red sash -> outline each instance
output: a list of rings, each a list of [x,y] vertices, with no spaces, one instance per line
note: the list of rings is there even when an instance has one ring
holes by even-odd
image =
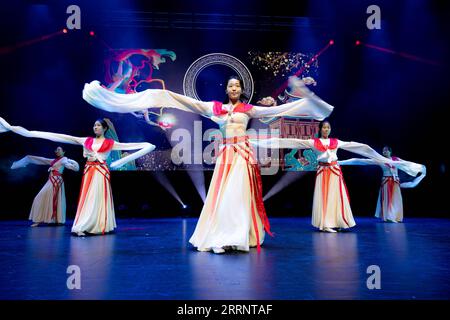
[[[52,184],[53,188],[52,211],[53,209],[52,217],[55,221],[55,223],[58,223],[57,216],[58,196],[61,187],[63,183],[63,179],[61,174],[59,171],[55,170],[51,170],[50,173],[49,179]]]
[[[384,201],[385,201],[383,189],[385,184],[387,184],[387,204],[388,210],[392,207],[394,190],[395,186],[395,185],[400,183],[398,179],[398,177],[390,176],[385,176],[382,178],[381,191],[380,189],[381,195],[381,217],[384,221]]]
[[[50,168],[51,167],[56,163],[64,157],[59,157],[55,158],[50,164]]]

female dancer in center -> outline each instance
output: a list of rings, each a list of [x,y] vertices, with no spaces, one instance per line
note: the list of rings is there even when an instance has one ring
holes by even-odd
[[[195,230],[189,242],[200,251],[211,251],[222,254],[227,249],[245,251],[249,251],[249,247],[257,247],[259,251],[266,232],[270,233],[270,227],[263,203],[260,171],[246,132],[248,121],[253,118],[276,117],[285,116],[321,120],[332,112],[334,108],[316,96],[304,86],[305,99],[277,106],[267,107],[253,106],[244,102],[242,95],[244,90],[242,81],[237,77],[231,77],[226,83],[226,103],[216,101],[204,102],[166,90],[150,89],[138,93],[124,94],[113,92],[103,87],[96,81],[86,84],[83,93],[83,98],[93,106],[107,111],[125,113],[142,112],[150,108],[167,107],[197,113],[212,120],[218,124],[224,137],[220,149],[206,199]]]
[[[17,126],[12,126],[2,118],[0,116],[0,132],[10,131],[26,137],[39,138],[61,143],[66,143],[79,145],[83,147],[83,154],[87,161],[85,165],[76,215],[72,229],[72,232],[79,236],[83,236],[87,233],[92,234],[104,234],[114,230],[116,227],[115,215],[110,180],[110,173],[106,160],[112,150],[139,150],[112,163],[110,167],[117,168],[150,152],[156,147],[148,142],[134,143],[125,143],[117,142],[112,139],[104,138],[109,126],[106,119],[100,119],[95,122],[93,128],[95,137],[76,137],[68,135],[48,132],[36,131],[30,131],[24,128]]]

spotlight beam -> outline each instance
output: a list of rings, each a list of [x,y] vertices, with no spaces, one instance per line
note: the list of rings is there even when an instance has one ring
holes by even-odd
[[[0,54],[7,54],[20,48],[32,45],[36,43],[50,39],[56,36],[61,35],[65,33],[62,29],[60,31],[45,35],[29,40],[18,43],[14,45],[4,47],[0,48]]]
[[[197,192],[200,196],[203,202],[205,201],[206,197],[205,179],[203,170],[192,170],[185,166],[187,172]],[[176,120],[179,127],[184,128],[189,128],[190,124],[195,121],[200,119],[200,115],[193,114]],[[170,141],[172,148],[176,145],[176,142],[171,140],[171,131],[166,131],[166,138]],[[193,134],[195,133],[190,133]]]
[[[156,179],[172,196],[180,203],[183,208],[187,207],[186,206],[178,195],[173,186],[170,182],[166,175],[162,172],[159,171],[152,173],[153,175]]]
[[[263,201],[265,201],[271,197],[275,195],[291,184],[305,175],[307,173],[304,171],[289,171],[284,174],[276,184],[271,188],[263,198]]]
[[[443,64],[437,61],[426,59],[410,54],[403,52],[396,51],[391,49],[370,44],[359,41],[359,45],[363,45],[366,47],[377,50],[381,52],[389,53],[392,54],[400,56],[407,59],[416,61],[420,62],[437,66],[443,66]]]
[[[206,193],[203,170],[189,170],[188,168],[187,172],[190,178],[203,202],[205,202],[206,197]]]

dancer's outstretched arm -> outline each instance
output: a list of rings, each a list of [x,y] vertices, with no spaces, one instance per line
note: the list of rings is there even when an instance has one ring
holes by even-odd
[[[28,155],[17,161],[14,161],[11,167],[11,169],[16,169],[25,167],[29,164],[42,165],[51,165],[51,163],[55,160],[53,159],[36,156],[30,155]],[[75,161],[66,157],[64,157],[59,161],[61,161],[63,166],[68,169],[70,170],[77,171],[79,170],[79,164]]]
[[[39,138],[49,140],[54,142],[63,143],[83,145],[86,139],[85,137],[76,137],[68,135],[48,132],[38,131],[30,131],[22,127],[18,126],[14,126],[10,125],[7,121],[0,117],[0,133],[3,132],[11,131],[22,136],[30,138]]]
[[[404,182],[400,184],[400,188],[413,188],[419,184],[423,179],[426,175],[426,167],[423,165],[408,161],[403,160],[397,157],[394,162],[397,165],[398,169],[404,171],[402,168],[413,168],[413,172],[418,171],[415,177],[412,181]],[[348,160],[338,161],[340,165],[376,165],[380,166],[386,163],[385,162],[379,161],[372,159],[367,159],[353,158]]]
[[[75,161],[66,157],[65,156],[62,160],[65,168],[74,171],[79,171],[79,164]]]
[[[314,139],[308,139],[284,138],[271,138],[269,139],[259,139],[261,140],[251,139],[250,141],[251,143],[260,147],[266,148],[283,149],[309,149],[314,147]]]
[[[372,159],[355,158],[351,158],[351,159],[344,160],[340,160],[338,161],[339,165],[378,165],[383,164]]]
[[[127,94],[123,94],[112,91],[100,85],[100,81],[93,81],[90,83],[85,84],[83,91],[83,99],[93,106],[100,109],[111,112],[128,113],[144,111],[150,108],[159,108],[163,107],[179,109],[180,110],[199,114],[209,118],[213,115],[213,108],[214,102],[203,102],[168,90],[154,89],[148,89],[141,92]]]
[[[50,165],[51,163],[54,159],[47,158],[36,156],[30,155],[28,155],[17,161],[14,161],[11,167],[11,169],[16,169],[25,167],[29,164],[42,165]]]
[[[83,99],[95,107],[109,112],[130,113],[140,111],[144,111],[150,108],[162,108],[160,107],[174,108],[189,112],[197,113],[209,118],[213,115],[213,110],[214,102],[204,102],[179,94],[167,90],[155,89],[148,89],[141,92],[128,94],[123,94],[112,91],[100,85],[99,81],[94,81],[84,86],[83,93]],[[251,117],[256,118],[277,117],[286,116],[310,119],[322,120],[331,114],[334,107],[322,100],[303,85],[303,89],[305,98],[282,105],[269,107],[254,106],[248,113]]]
[[[128,162],[132,161],[154,150],[155,146],[152,144],[145,142],[134,143],[130,143],[114,142],[113,150],[119,150],[123,151],[134,150],[140,150],[124,157],[111,163],[111,168],[117,168],[122,166]]]
[[[389,164],[394,166],[403,171],[409,175],[416,177],[420,173],[424,172],[424,166],[416,163],[405,161],[395,161],[387,158],[381,155],[368,145],[356,142],[347,142],[339,140],[338,143],[338,147],[350,152],[358,154],[368,158],[374,160],[380,164]]]

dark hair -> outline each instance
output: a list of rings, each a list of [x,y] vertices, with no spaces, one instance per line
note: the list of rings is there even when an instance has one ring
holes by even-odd
[[[388,151],[392,154],[392,148],[391,147],[386,145],[386,146],[383,147],[384,150],[385,148],[389,150]]]
[[[61,146],[59,145],[55,148],[58,149],[56,148],[61,148],[62,151],[65,152],[65,149]]]
[[[228,84],[229,81],[233,79],[238,80],[240,84],[242,92],[240,97],[243,102],[247,103],[249,99],[245,93],[244,92],[244,84],[242,79],[237,75],[232,75],[226,80],[225,85],[225,89],[227,88]],[[229,98],[227,94],[223,100],[223,103],[227,103],[229,102]]]
[[[94,122],[99,122],[105,130],[105,133],[108,129],[109,131],[109,126],[107,122],[106,123],[105,119],[98,119]]]
[[[324,120],[320,122],[319,125],[318,138],[321,138],[321,132],[322,128],[325,123],[328,123],[330,126],[331,128],[331,124],[328,120]]]

